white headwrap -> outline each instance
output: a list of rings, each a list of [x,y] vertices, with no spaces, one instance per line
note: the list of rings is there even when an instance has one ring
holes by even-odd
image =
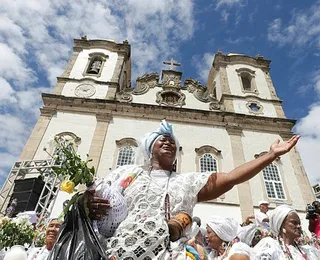
[[[251,224],[240,228],[239,230],[238,237],[240,240],[242,242],[248,245],[249,246],[251,246],[253,238],[254,238],[255,234],[258,229],[258,228],[255,224]]]
[[[37,216],[35,211],[24,211],[26,212],[21,212],[17,214],[17,217],[19,217],[27,219],[33,224],[35,224],[37,221]]]
[[[229,259],[232,255],[237,254],[244,255],[248,257],[249,259],[253,259],[253,255],[252,257],[253,252],[252,248],[250,248],[247,244],[240,242],[234,244],[233,245],[230,250],[228,254]]]
[[[211,217],[207,224],[216,234],[221,240],[229,242],[233,240],[237,235],[238,234],[238,230],[240,226],[236,220],[232,218],[226,218],[218,216],[214,216],[212,217]]]
[[[279,234],[281,226],[287,215],[291,212],[295,211],[293,208],[287,205],[282,205],[277,207],[271,212],[270,217],[270,226],[271,228],[275,233],[277,235]]]
[[[179,150],[179,143],[176,137],[174,136],[172,128],[172,125],[165,120],[162,120],[159,128],[151,133],[145,135],[145,136],[142,141],[142,147],[149,159],[151,156],[153,145],[159,136],[169,136],[173,138],[175,142],[176,146],[176,151],[180,151]],[[176,158],[178,153],[176,152]]]

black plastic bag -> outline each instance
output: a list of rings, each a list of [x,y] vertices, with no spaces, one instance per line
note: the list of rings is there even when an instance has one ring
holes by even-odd
[[[107,258],[105,253],[101,245],[97,236],[92,228],[91,224],[82,207],[78,203],[74,203],[73,207],[69,211],[61,228],[56,242],[47,260],[106,260]]]

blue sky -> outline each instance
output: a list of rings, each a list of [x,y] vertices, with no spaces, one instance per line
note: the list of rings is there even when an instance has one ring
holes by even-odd
[[[20,1],[2,0],[0,11],[0,111],[0,183],[5,179],[14,161],[17,160],[38,117],[41,104],[41,92],[50,92],[56,82],[56,77],[60,76],[72,52],[73,39],[85,35],[90,39],[112,39],[120,43],[127,38],[132,48],[132,82],[137,77],[149,72],[159,72],[163,68],[162,61],[172,58],[182,63],[183,78],[192,77],[205,83],[215,53],[220,50],[226,54],[230,52],[245,54],[251,56],[261,55],[271,60],[271,75],[278,95],[283,101],[284,110],[288,118],[299,120],[294,131],[302,135],[298,146],[307,172],[312,183],[320,182],[319,170],[320,136],[320,1],[281,0],[210,0],[100,0],[92,1],[38,0]]]

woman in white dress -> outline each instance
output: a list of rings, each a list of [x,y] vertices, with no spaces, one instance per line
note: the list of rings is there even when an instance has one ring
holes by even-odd
[[[278,239],[273,239],[269,237],[263,238],[254,248],[256,255],[256,259],[273,259],[275,260],[282,259],[305,260],[303,259],[314,260],[320,260],[320,253],[317,249],[312,246],[299,246],[296,241],[302,234],[301,223],[300,219],[297,213],[294,209],[287,205],[282,205],[277,207],[271,212],[270,217],[270,226],[273,232],[278,235]]]
[[[121,222],[108,242],[106,250],[111,259],[124,259],[128,260],[141,259],[145,260],[154,259],[185,259],[184,240],[179,240],[173,243],[169,240],[168,218],[182,212],[192,216],[195,203],[214,199],[228,191],[234,186],[248,180],[253,177],[279,156],[288,152],[297,142],[300,136],[294,136],[288,141],[282,144],[278,141],[271,145],[269,152],[258,158],[239,167],[228,173],[190,173],[178,174],[173,171],[173,166],[179,146],[178,141],[173,134],[172,126],[164,120],[160,123],[160,128],[145,137],[142,144],[150,162],[150,167],[146,168],[138,165],[131,165],[120,167],[111,173],[111,182],[133,173],[138,177],[126,188],[123,194],[128,210],[127,217]],[[89,217],[93,220],[102,220],[108,213],[110,204],[108,200],[95,196],[93,191],[85,193],[83,202],[89,208]]]

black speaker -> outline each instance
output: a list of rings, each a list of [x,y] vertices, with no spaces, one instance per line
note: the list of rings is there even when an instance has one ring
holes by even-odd
[[[14,211],[13,216],[15,216],[20,212],[28,211],[32,211],[36,209],[35,208],[39,199],[42,190],[44,186],[44,181],[40,178],[31,178],[27,179],[15,180],[14,184],[14,188],[13,192],[11,196],[10,202],[15,198],[17,199],[17,206],[16,206]],[[10,206],[10,203],[9,204],[8,206]]]

